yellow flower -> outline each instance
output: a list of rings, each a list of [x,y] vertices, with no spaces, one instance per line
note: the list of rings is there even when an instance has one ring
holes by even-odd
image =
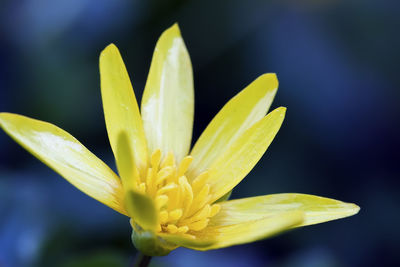
[[[198,250],[210,250],[259,240],[291,228],[319,223],[356,214],[359,210],[359,206],[331,199],[302,194],[277,194],[226,201],[226,196],[250,171],[262,156],[279,130],[285,115],[285,107],[278,108],[266,115],[277,90],[278,82],[275,74],[262,75],[229,101],[209,124],[190,151],[194,111],[194,98],[192,68],[189,56],[176,23],[162,34],[156,46],[142,100],[140,113],[133,89],[123,61],[116,46],[111,44],[100,54],[101,92],[108,135],[119,173],[119,177],[99,159],[68,133],[51,124],[11,113],[0,113],[0,126],[17,142],[83,192],[115,210],[130,217],[133,230],[132,239],[137,248],[148,255],[164,255],[173,249],[180,246]]]

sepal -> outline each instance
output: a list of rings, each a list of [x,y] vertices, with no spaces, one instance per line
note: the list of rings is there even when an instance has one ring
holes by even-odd
[[[168,242],[163,239],[155,234],[155,233],[151,231],[145,230],[138,225],[131,219],[130,221],[132,228],[132,237],[131,235],[132,242],[137,250],[148,256],[164,256],[169,254],[172,250],[177,248],[177,245]]]

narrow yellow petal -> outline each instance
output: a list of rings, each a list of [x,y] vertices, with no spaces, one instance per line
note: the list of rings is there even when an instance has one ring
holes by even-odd
[[[312,195],[291,193],[283,193],[233,200],[219,203],[221,210],[216,216],[212,218],[210,225],[214,224],[219,225],[227,225],[235,223],[239,223],[250,218],[255,220],[260,219],[266,216],[270,216],[280,212],[301,211],[304,213],[304,221],[295,227],[310,225],[347,217],[358,213],[359,209],[357,205],[336,200]]]
[[[153,200],[148,196],[140,193],[136,191],[132,190],[125,194],[125,203],[129,216],[131,216],[135,223],[136,223],[146,230],[155,231],[157,227],[158,223],[158,218],[156,206]]]
[[[147,165],[147,146],[141,117],[136,99],[126,68],[119,52],[116,46],[112,44],[104,49],[100,56],[100,67],[101,89],[105,119],[110,142],[114,154],[117,158],[118,135],[122,132],[126,132],[128,139],[132,141],[130,145],[136,163],[140,171],[143,172]]]
[[[279,130],[284,118],[286,109],[282,107],[274,110],[247,130],[231,144],[229,148],[212,163],[209,170],[209,177],[207,182],[210,186],[210,193],[211,195],[210,204],[230,191],[249,173],[265,152]]]
[[[173,235],[163,236],[164,239],[177,245],[197,250],[208,250],[215,249],[252,242],[273,236],[281,232],[289,229],[301,223],[303,219],[303,213],[300,211],[294,211],[290,212],[282,212],[259,219],[255,219],[251,217],[245,218],[240,222],[234,223],[227,225],[217,225],[214,223],[199,232],[194,232],[194,236],[190,237]],[[210,224],[214,221],[211,217]]]
[[[255,123],[264,117],[270,106],[276,93],[278,86],[278,81],[275,74],[270,73],[262,75],[244,89],[229,101],[214,118],[199,138],[191,152],[194,160],[189,169],[188,177],[194,178],[209,167],[220,155],[228,149],[230,145],[234,142],[249,128]]]
[[[116,160],[118,171],[122,181],[123,186],[125,191],[136,190],[135,185],[139,183],[139,179],[138,174],[134,172],[135,164],[132,153],[130,143],[128,136],[125,132],[121,132],[118,136],[117,142],[116,153]]]
[[[117,167],[122,180],[122,182],[125,194],[124,203],[129,216],[139,225],[146,230],[155,230],[158,224],[157,209],[164,205],[168,201],[168,197],[164,195],[157,197],[154,201],[144,193],[146,188],[145,183],[140,183],[140,179],[137,172],[135,172],[135,162],[132,153],[129,139],[125,132],[121,132],[118,136],[116,159],[117,163]]]
[[[180,33],[179,26],[176,24],[163,33],[157,43],[155,48],[151,65],[141,104],[141,110],[145,132],[147,137],[150,154],[159,148],[164,153],[173,151],[179,163],[188,153],[190,147],[193,123],[194,109],[194,103],[193,80],[192,67],[188,53]]]
[[[119,212],[126,215],[122,200],[123,190],[121,183],[117,175],[104,163],[82,145],[81,143],[68,133],[52,124],[15,114],[7,113],[0,113],[0,127],[17,142],[36,157],[63,177],[80,190],[97,200]]]

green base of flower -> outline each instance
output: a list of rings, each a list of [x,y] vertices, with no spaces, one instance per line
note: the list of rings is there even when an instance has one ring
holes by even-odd
[[[133,229],[131,238],[133,243],[137,250],[138,250],[145,255],[150,256],[164,256],[169,254],[172,250],[178,247],[174,244],[169,243],[159,237],[154,233],[150,231],[146,231],[136,224],[131,222],[132,227]]]

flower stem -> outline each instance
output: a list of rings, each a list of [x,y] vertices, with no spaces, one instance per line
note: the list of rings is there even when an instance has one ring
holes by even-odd
[[[144,255],[143,253],[139,252],[138,253],[137,258],[134,264],[134,267],[145,267],[149,266],[149,264],[152,258],[151,256]]]

